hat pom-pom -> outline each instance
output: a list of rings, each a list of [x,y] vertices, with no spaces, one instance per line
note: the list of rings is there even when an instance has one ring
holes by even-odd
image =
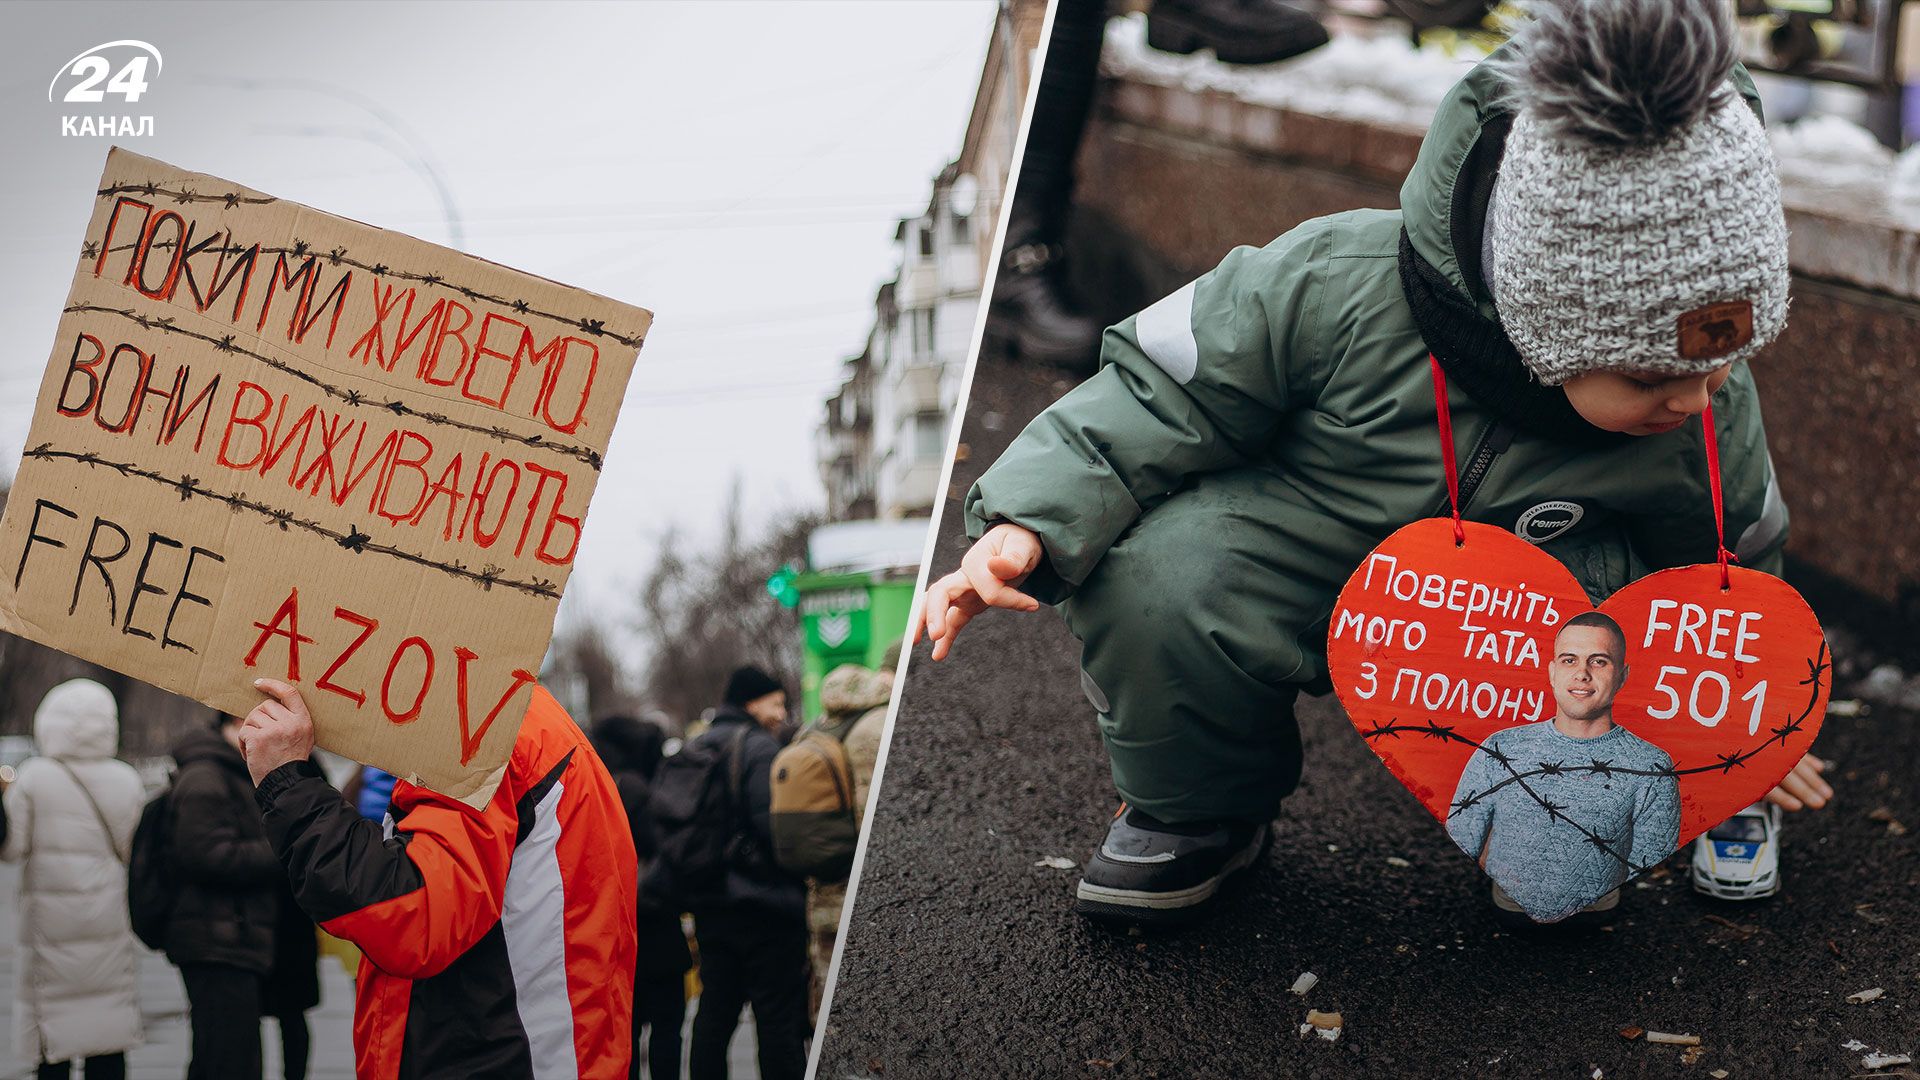
[[[1536,7],[1538,17],[1515,35],[1515,53],[1500,63],[1512,106],[1529,110],[1553,134],[1599,146],[1620,147],[1657,143],[1727,101],[1732,93],[1727,81],[1736,58],[1728,5],[1720,0],[1551,0]]]

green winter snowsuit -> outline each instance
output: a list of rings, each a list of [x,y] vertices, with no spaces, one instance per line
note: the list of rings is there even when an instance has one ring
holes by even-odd
[[[1596,602],[1649,570],[1712,560],[1715,537],[1699,419],[1648,438],[1609,434],[1582,421],[1560,390],[1532,382],[1501,329],[1481,269],[1485,211],[1511,117],[1490,101],[1495,79],[1484,64],[1455,86],[1440,108],[1401,193],[1401,211],[1356,210],[1307,222],[1260,249],[1236,248],[1214,271],[1105,333],[1100,371],[1037,417],[967,495],[964,514],[971,537],[1004,520],[1037,532],[1047,557],[1027,588],[1060,608],[1083,645],[1082,667],[1122,798],[1162,820],[1268,819],[1299,779],[1300,745],[1291,707],[1299,689],[1326,691],[1326,622],[1339,590],[1366,553],[1400,525],[1447,511],[1428,352],[1447,368],[1465,517],[1514,530],[1564,562]],[[1712,398],[1722,457],[1727,540],[1745,566],[1778,574],[1787,521],[1772,475],[1754,380],[1743,362]],[[1757,112],[1751,80],[1737,70],[1736,83]]]

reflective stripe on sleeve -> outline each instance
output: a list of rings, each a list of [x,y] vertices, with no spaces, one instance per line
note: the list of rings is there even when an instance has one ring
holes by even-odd
[[[1141,312],[1135,317],[1135,332],[1140,347],[1152,361],[1178,383],[1184,385],[1193,378],[1197,370],[1198,346],[1191,326],[1196,283],[1190,283]]]

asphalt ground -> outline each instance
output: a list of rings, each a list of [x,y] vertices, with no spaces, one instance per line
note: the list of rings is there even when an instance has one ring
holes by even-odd
[[[1876,706],[1863,718],[1828,718],[1815,749],[1836,763],[1833,807],[1789,817],[1783,840],[1783,892],[1748,904],[1709,900],[1690,890],[1684,852],[1626,892],[1611,926],[1586,932],[1509,930],[1495,920],[1485,878],[1363,744],[1332,697],[1300,700],[1306,776],[1284,806],[1270,854],[1231,888],[1205,923],[1172,932],[1112,931],[1070,911],[1079,865],[1094,851],[1117,804],[1091,713],[1077,682],[1077,644],[1055,612],[990,613],[969,626],[949,660],[933,664],[924,644],[915,651],[895,725],[822,1049],[820,1077],[1667,1077],[1843,1077],[1860,1075],[1869,1050],[1920,1055],[1920,734],[1915,712]],[[1032,416],[1072,385],[1057,374],[981,357],[934,561],[935,574],[955,567],[964,548],[957,499]],[[1864,670],[1841,611],[1821,610],[1839,664],[1834,699],[1847,699]],[[1684,1048],[1622,1037],[1623,1027],[1699,1035],[1702,1047],[1689,1065]],[[1298,1034],[1309,1008],[1342,1013],[1338,1041]],[[1320,979],[1303,999],[1287,989],[1303,971]],[[1849,993],[1882,987],[1878,1001],[1849,1005]],[[1920,1077],[1912,1066],[1867,1075]]]

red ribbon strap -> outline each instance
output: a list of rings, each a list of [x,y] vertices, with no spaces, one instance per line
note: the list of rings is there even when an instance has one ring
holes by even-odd
[[[1729,562],[1738,559],[1725,545],[1725,533],[1722,485],[1714,417],[1709,400],[1702,414],[1706,460],[1716,532],[1717,558],[1721,573],[1723,591],[1730,589]]]
[[[1452,513],[1456,546],[1464,546],[1465,536],[1459,504],[1459,480],[1453,431],[1445,377],[1439,361],[1431,352],[1429,357],[1435,394],[1437,417],[1442,446],[1442,455],[1448,495]],[[1716,480],[1716,498],[1718,489]]]

